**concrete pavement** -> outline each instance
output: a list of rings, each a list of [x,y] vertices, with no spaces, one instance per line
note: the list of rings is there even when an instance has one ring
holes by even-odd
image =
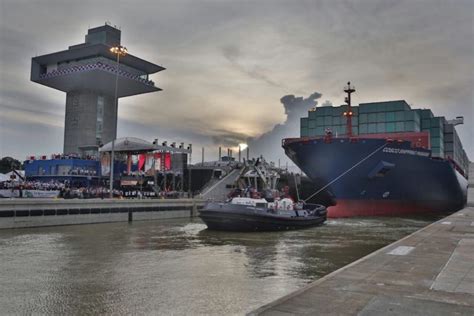
[[[312,283],[306,287],[253,311],[249,315],[470,315],[474,315],[474,186],[470,183],[468,207],[455,213],[344,267]]]

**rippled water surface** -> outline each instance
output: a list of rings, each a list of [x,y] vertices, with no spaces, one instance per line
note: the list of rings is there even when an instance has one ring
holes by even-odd
[[[265,233],[233,233],[208,231],[200,220],[179,220],[70,226],[0,231],[0,303],[2,314],[166,314],[243,314],[301,287],[308,283],[428,224],[434,219],[367,218],[329,220],[325,225],[307,230]]]

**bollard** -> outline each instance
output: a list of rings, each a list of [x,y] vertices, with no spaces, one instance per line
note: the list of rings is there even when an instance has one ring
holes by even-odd
[[[133,213],[131,209],[129,207],[128,214],[128,221],[129,223],[133,221]]]

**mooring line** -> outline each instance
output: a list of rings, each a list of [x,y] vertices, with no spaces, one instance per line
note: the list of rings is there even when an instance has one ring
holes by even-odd
[[[338,180],[346,174],[362,163],[366,160],[372,156],[377,152],[386,146],[387,146],[387,143],[385,143],[367,156],[361,160],[337,177],[327,184],[304,200],[304,202],[306,202],[313,197],[319,193]]]

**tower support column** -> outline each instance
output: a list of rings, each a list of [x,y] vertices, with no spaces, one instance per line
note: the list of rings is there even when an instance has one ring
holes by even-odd
[[[117,122],[117,113],[115,105],[114,97],[92,91],[84,90],[67,92],[64,138],[64,154],[84,154],[90,151],[97,151],[98,145],[107,143],[116,138]]]

